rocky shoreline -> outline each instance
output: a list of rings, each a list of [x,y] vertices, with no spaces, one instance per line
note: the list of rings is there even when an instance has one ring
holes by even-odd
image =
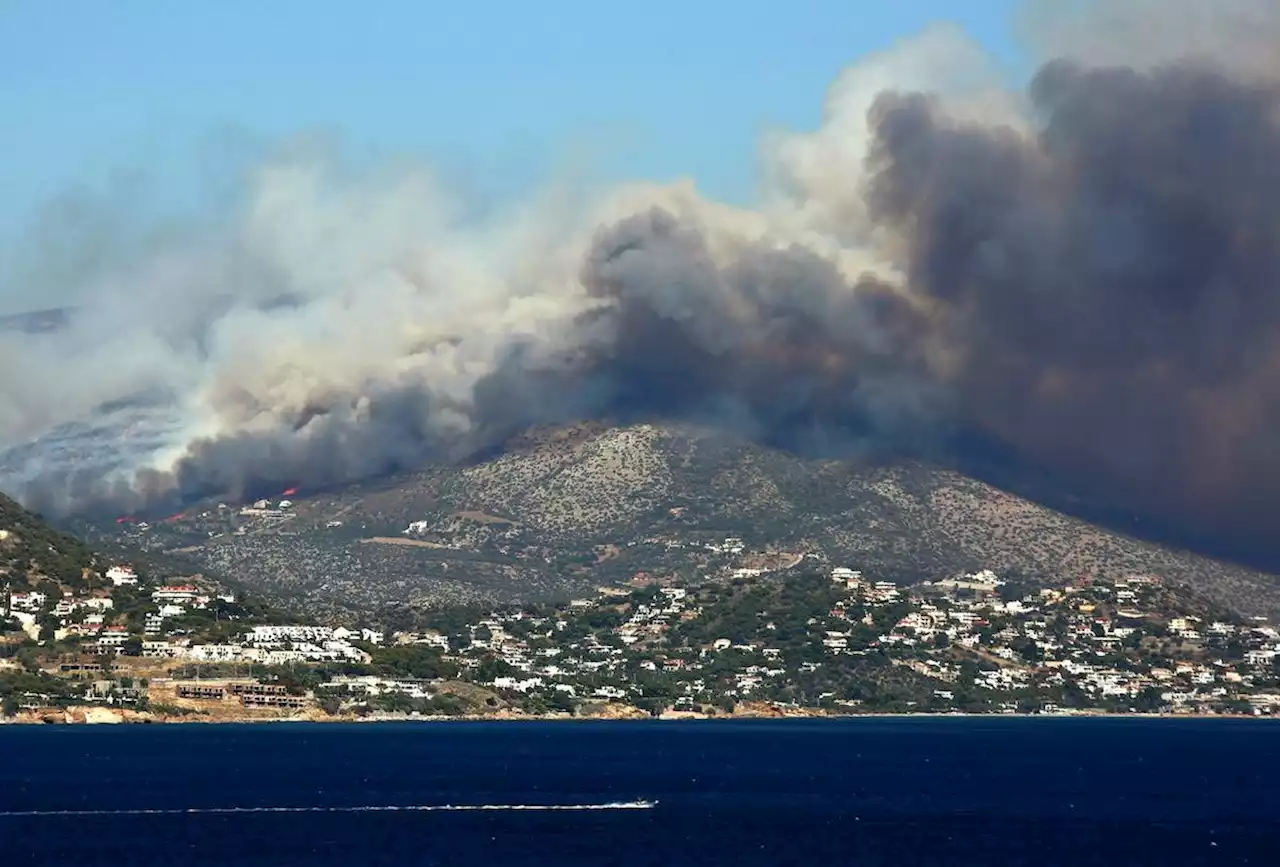
[[[198,714],[173,714],[94,706],[75,706],[24,711],[13,717],[0,718],[0,724],[29,725],[170,724],[333,723],[435,722],[659,721],[781,719],[937,718],[942,717],[1005,718],[1009,717],[1187,719],[1276,719],[1268,716],[1135,713],[1122,714],[1088,711],[1052,714],[882,713],[857,713],[787,707],[763,702],[744,704],[734,711],[711,714],[683,711],[669,711],[656,716],[633,706],[617,703],[601,705],[584,714],[553,713],[529,714],[507,710],[484,714],[439,716],[401,714],[347,715],[329,715],[317,710],[285,715],[219,715],[215,718]]]
[[[659,720],[785,718],[809,718],[843,716],[818,709],[810,710],[782,707],[765,703],[748,703],[731,713],[708,714],[682,711],[668,711],[656,717],[634,706],[618,703],[609,703],[592,707],[590,712],[576,715],[565,713],[530,714],[506,709],[482,714],[443,716],[380,713],[362,716],[350,715],[329,715],[317,709],[290,714],[230,714],[223,712],[213,715],[195,713],[181,714],[92,706],[70,706],[66,708],[48,708],[24,711],[11,718],[0,718],[0,724],[170,724],[176,723],[231,724],[283,722],[331,722],[344,723],[367,722],[444,721],[528,721]]]

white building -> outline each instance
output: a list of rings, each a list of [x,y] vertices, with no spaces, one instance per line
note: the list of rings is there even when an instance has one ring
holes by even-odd
[[[100,648],[119,648],[129,640],[131,637],[125,626],[107,626],[102,629],[98,636],[97,643]]]
[[[308,661],[308,654],[300,650],[290,650],[255,648],[236,648],[243,659],[266,665],[285,665]]]
[[[193,585],[166,585],[153,592],[151,597],[154,602],[177,602],[194,603],[200,595],[199,589]]]
[[[188,647],[166,641],[143,641],[142,650],[142,656],[152,658],[182,658],[188,656]]]
[[[188,658],[197,661],[217,662],[236,661],[242,657],[242,650],[239,646],[226,644],[199,644],[189,647],[187,654]]]
[[[14,593],[10,594],[10,610],[32,613],[37,613],[43,610],[48,600],[47,594],[36,591]]]
[[[111,581],[115,587],[138,584],[138,579],[133,567],[126,565],[116,565],[108,569],[105,577]]]
[[[508,689],[523,693],[527,692],[531,689],[542,686],[544,682],[541,677],[533,677],[525,679],[518,679],[514,677],[505,676],[496,678],[493,682],[493,686],[497,689]]]
[[[366,676],[339,676],[334,678],[327,687],[336,688],[346,688],[354,692],[369,695],[377,695],[389,693],[401,693],[413,698],[425,699],[431,698],[432,694],[425,683],[413,680],[395,680],[370,675]]]
[[[1253,649],[1245,652],[1245,660],[1248,665],[1253,666],[1262,666],[1271,665],[1277,656],[1277,651],[1273,649]]]
[[[848,589],[856,589],[860,587],[862,580],[862,572],[848,567],[836,567],[831,570],[830,577],[833,583],[842,584]]]
[[[245,641],[254,644],[272,644],[308,642],[321,643],[334,640],[334,630],[330,627],[302,625],[268,625],[252,627]]]

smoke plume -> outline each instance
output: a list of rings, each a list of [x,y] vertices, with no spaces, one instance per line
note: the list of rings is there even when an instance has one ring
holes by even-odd
[[[0,441],[9,443],[5,483],[35,507],[59,513],[168,507],[208,496],[244,497],[301,483],[319,487],[470,456],[531,424],[633,414],[717,423],[796,448],[916,443],[959,429],[977,431],[1044,467],[1070,474],[1123,507],[1259,543],[1280,482],[1280,282],[1280,6],[1243,0],[1214,3],[1124,1],[1028,4],[1022,24],[1043,61],[1023,92],[1008,87],[1001,69],[955,29],[941,25],[848,68],[830,89],[822,127],[764,141],[761,205],[748,211],[705,200],[691,183],[626,187],[598,195],[561,189],[477,223],[426,170],[391,171],[351,181],[322,156],[292,153],[258,167],[231,219],[188,228],[75,276],[71,319],[61,329],[0,334]]]

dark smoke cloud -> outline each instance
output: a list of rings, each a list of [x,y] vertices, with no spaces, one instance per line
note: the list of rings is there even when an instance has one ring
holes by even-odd
[[[626,219],[598,235],[588,255],[581,281],[593,295],[609,300],[610,334],[605,357],[613,387],[613,408],[630,407],[654,414],[732,423],[764,438],[778,438],[792,428],[830,428],[834,439],[850,440],[849,425],[890,427],[890,409],[912,407],[911,422],[917,424],[924,420],[915,410],[934,405],[937,395],[914,356],[913,315],[900,295],[867,279],[852,287],[831,262],[800,246],[749,245],[722,267],[715,263],[703,237],[660,209]]]
[[[532,424],[596,418],[687,418],[797,449],[839,452],[869,447],[938,451],[958,432],[978,434],[1118,505],[1248,543],[1269,543],[1267,515],[1279,498],[1280,452],[1272,443],[1280,414],[1280,78],[1259,39],[1279,48],[1280,17],[1270,5],[1231,0],[1210,34],[1177,28],[1179,3],[1168,4],[1151,41],[1127,63],[1116,39],[1066,39],[1065,58],[1046,62],[1020,97],[1001,88],[981,54],[944,27],[857,65],[834,85],[822,129],[769,143],[771,189],[758,213],[709,204],[688,187],[628,190],[583,214],[556,201],[476,233],[451,223],[431,181],[412,176],[384,188],[332,192],[311,166],[275,165],[260,175],[234,237],[170,259],[148,290],[112,307],[118,320],[153,325],[130,333],[138,364],[108,377],[81,356],[79,407],[121,399],[160,382],[175,414],[124,439],[97,428],[59,428],[55,449],[10,452],[11,477],[27,502],[52,512],[173,508],[206,496],[249,497],[301,483],[317,488],[475,455]],[[0,436],[64,409],[14,381],[20,411]],[[182,351],[147,299],[182,308],[184,332],[200,335],[198,352]],[[44,334],[17,337],[8,352],[56,366],[58,344]],[[1147,0],[1120,0],[1105,7],[1116,28],[1155,19]],[[1222,53],[1238,23],[1248,22],[1250,52]],[[192,302],[173,300],[174,276],[198,274]],[[113,464],[80,452],[105,438],[116,445]]]
[[[963,360],[949,377],[966,421],[991,431],[1041,461],[1082,474],[1139,508],[1213,524],[1218,531],[1263,533],[1268,519],[1254,510],[1274,499],[1280,468],[1274,433],[1280,413],[1280,245],[1280,172],[1273,156],[1280,147],[1280,90],[1273,81],[1232,77],[1216,66],[1187,62],[1143,72],[1056,61],[1039,70],[1029,93],[1042,125],[1034,136],[954,120],[925,94],[885,94],[875,106],[874,181],[868,198],[875,218],[898,229],[906,241],[907,285],[934,303],[933,339],[956,349]]]

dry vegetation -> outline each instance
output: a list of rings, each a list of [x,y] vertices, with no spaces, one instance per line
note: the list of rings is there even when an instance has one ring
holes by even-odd
[[[142,540],[152,547],[192,547],[189,555],[224,577],[241,580],[277,600],[302,602],[311,614],[373,609],[392,603],[438,604],[561,596],[642,573],[693,576],[700,565],[714,570],[726,564],[708,558],[703,544],[737,535],[754,551],[814,552],[828,563],[852,565],[875,577],[909,582],[987,567],[1032,582],[1054,583],[1091,573],[1151,572],[1201,587],[1208,597],[1244,612],[1280,613],[1280,588],[1273,576],[1125,537],[1024,500],[960,474],[916,462],[816,461],[683,427],[583,425],[529,432],[494,458],[463,467],[435,468],[413,475],[298,500],[291,519],[275,527],[255,524],[236,536],[232,508],[183,527],[167,527]],[[412,537],[402,534],[410,522],[425,522]]]

